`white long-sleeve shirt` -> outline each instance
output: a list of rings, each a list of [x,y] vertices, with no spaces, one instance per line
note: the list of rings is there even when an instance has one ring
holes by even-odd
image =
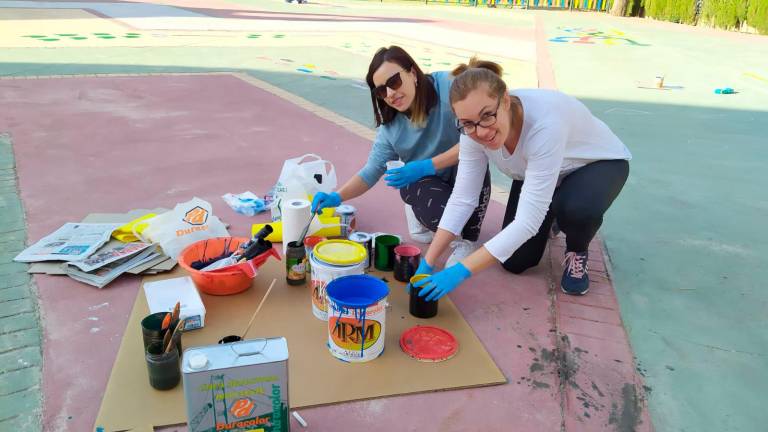
[[[438,226],[458,236],[477,205],[488,161],[494,163],[500,171],[515,180],[524,180],[514,221],[486,243],[485,248],[499,261],[506,261],[520,246],[537,233],[548,210],[555,188],[563,177],[581,167],[598,160],[631,160],[631,154],[625,145],[603,122],[592,115],[585,105],[576,99],[557,91],[534,89],[512,90],[509,94],[520,99],[523,109],[523,124],[519,140],[511,156],[504,146],[497,150],[489,150],[466,135],[461,135],[458,173],[453,191]]]

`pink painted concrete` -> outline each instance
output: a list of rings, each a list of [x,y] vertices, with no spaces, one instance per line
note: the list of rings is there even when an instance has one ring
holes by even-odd
[[[590,244],[589,270],[590,292],[582,297],[569,296],[556,289],[555,302],[556,320],[561,338],[560,348],[565,350],[572,362],[566,362],[564,369],[568,371],[569,378],[564,386],[566,407],[564,421],[566,431],[590,430],[653,431],[645,401],[646,395],[642,380],[636,373],[631,349],[621,318],[620,310],[603,259],[603,251],[599,239]],[[555,276],[562,273],[562,260],[565,250],[565,237],[561,236],[550,242],[549,252],[553,263],[551,273]]]
[[[282,160],[311,151],[335,160],[340,179],[352,176],[368,152],[370,143],[297,107],[230,76],[157,76],[137,77],[17,80],[1,82],[0,95],[10,114],[3,117],[0,128],[13,134],[22,196],[28,215],[30,239],[37,239],[67,221],[79,220],[90,212],[122,212],[135,208],[168,207],[196,195],[213,203],[214,212],[232,224],[232,235],[245,235],[252,220],[230,211],[219,197],[225,192],[265,191],[277,177]],[[543,350],[554,350],[548,286],[543,268],[515,278],[495,268],[475,278],[452,296],[510,382],[504,386],[416,395],[310,409],[303,413],[313,424],[339,431],[365,427],[373,431],[390,429],[393,415],[419,430],[470,430],[481,425],[483,430],[558,430],[561,422],[560,399],[553,370],[530,373],[529,366]],[[91,429],[140,279],[127,277],[100,291],[63,277],[37,276],[41,305],[45,320],[44,355],[45,431]],[[406,233],[401,202],[396,192],[381,185],[354,203],[359,209],[362,229]],[[494,204],[487,219],[485,237],[497,230],[501,222],[502,207]]]
[[[0,129],[13,135],[22,197],[27,212],[30,238],[34,241],[67,221],[77,221],[90,212],[123,212],[135,208],[170,207],[195,195],[210,201],[218,215],[232,224],[232,235],[245,235],[253,219],[235,214],[221,200],[222,193],[245,191],[264,192],[276,180],[283,159],[314,151],[334,161],[342,181],[355,173],[367,154],[370,143],[291,104],[231,76],[202,75],[22,80],[0,81],[0,96],[8,113],[0,118]],[[554,243],[550,260],[518,277],[493,268],[471,279],[451,296],[507,378],[507,385],[405,396],[306,409],[301,412],[315,430],[352,430],[389,431],[395,423],[399,430],[439,431],[466,430],[501,431],[518,430],[535,431],[576,430],[614,430],[610,412],[622,412],[624,383],[637,383],[629,347],[618,317],[618,309],[596,248],[593,256],[597,282],[587,298],[557,297],[557,304],[552,303],[552,290],[559,278],[562,244]],[[126,276],[101,291],[62,277],[36,276],[45,328],[44,355],[45,431],[91,429],[140,280]],[[406,233],[398,193],[379,184],[372,192],[352,202],[359,210],[362,230]],[[500,226],[504,208],[493,202],[484,226],[483,239],[495,233]],[[562,381],[562,364],[551,357],[561,351],[575,359],[578,367],[571,381]],[[589,419],[583,415],[583,395],[567,385],[574,382],[600,409],[591,410]],[[605,396],[595,396],[592,381]],[[561,335],[566,335],[571,344],[563,345]]]

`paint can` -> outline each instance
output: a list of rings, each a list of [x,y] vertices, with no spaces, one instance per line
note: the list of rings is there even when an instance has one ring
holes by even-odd
[[[350,205],[343,204],[336,207],[335,216],[340,217],[341,231],[341,237],[347,237],[351,234],[356,231],[356,208]]]
[[[352,275],[359,275],[364,273],[364,266],[367,255],[365,248],[360,244],[347,240],[327,240],[317,244],[314,249],[310,258],[311,266],[312,310],[315,317],[324,321],[328,319],[328,311],[326,295],[326,286],[333,280],[343,276]]]
[[[373,256],[373,238],[371,234],[364,232],[359,231],[353,233],[349,235],[349,240],[361,244],[365,249],[367,253],[366,259],[364,263],[364,268],[369,269],[372,263],[371,257]]]
[[[375,236],[375,250],[374,267],[379,270],[384,271],[389,271],[393,270],[394,262],[394,248],[400,244],[400,238],[394,235],[386,234]]]
[[[286,280],[289,285],[301,285],[306,283],[306,253],[304,245],[296,241],[288,242],[285,255],[286,269]]]
[[[354,275],[338,278],[328,284],[327,291],[329,308],[328,327],[328,344],[330,353],[335,357],[346,362],[365,362],[375,359],[383,353],[385,340],[385,329],[387,298],[389,291],[388,286],[378,278],[367,275]]]
[[[305,249],[306,257],[311,257],[312,251],[317,244],[328,239],[326,237],[313,235],[311,236],[306,236],[304,240],[304,245]],[[306,260],[305,270],[307,274],[311,274],[311,264],[309,259]]]
[[[400,244],[394,248],[394,267],[393,269],[394,277],[397,281],[404,282],[409,282],[410,279],[414,274],[419,265],[421,257],[421,250],[416,246],[408,244]]]
[[[414,284],[430,276],[427,274],[418,274],[411,277],[409,283],[409,290],[410,294],[409,303],[409,311],[412,316],[419,318],[430,318],[436,316],[438,312],[438,300],[428,301],[423,297],[418,295],[422,288],[414,286]]]
[[[181,368],[188,421],[190,431],[246,431],[289,432],[288,403],[288,352],[286,338],[278,338],[256,339],[190,348],[184,351]]]

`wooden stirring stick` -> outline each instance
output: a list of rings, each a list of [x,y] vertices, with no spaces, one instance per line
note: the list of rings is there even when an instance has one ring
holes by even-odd
[[[180,313],[180,302],[177,302],[173,310],[172,315],[171,321],[172,323],[177,321],[179,319]]]
[[[176,343],[175,342],[178,338],[177,333],[179,336],[182,329],[186,320],[180,320],[175,327],[172,332],[168,330],[166,338],[168,334],[172,335],[168,338],[167,346],[166,344],[164,347],[163,353],[170,353],[171,347],[175,347]]]
[[[276,282],[276,279],[273,279],[272,283],[271,283],[269,288],[259,304],[256,310],[247,326],[242,335],[241,340],[245,340],[245,336],[252,325],[257,315],[271,291],[273,287]]]

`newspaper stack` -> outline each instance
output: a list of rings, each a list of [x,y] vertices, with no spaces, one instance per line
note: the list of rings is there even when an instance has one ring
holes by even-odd
[[[131,269],[161,256],[154,245],[140,242],[123,243],[114,239],[100,248],[92,255],[84,260],[64,263],[64,270],[68,276],[79,281],[102,288],[121,274]]]
[[[32,267],[39,266],[37,270],[29,269],[35,273],[64,274],[78,281],[102,288],[122,274],[128,272],[135,274],[150,272],[157,267],[162,266],[157,271],[170,270],[175,264],[154,245],[141,242],[124,243],[111,238],[111,233],[123,223],[66,223],[56,231],[40,240],[20,253],[14,260],[20,262],[36,263]],[[163,266],[167,261],[170,266]]]

